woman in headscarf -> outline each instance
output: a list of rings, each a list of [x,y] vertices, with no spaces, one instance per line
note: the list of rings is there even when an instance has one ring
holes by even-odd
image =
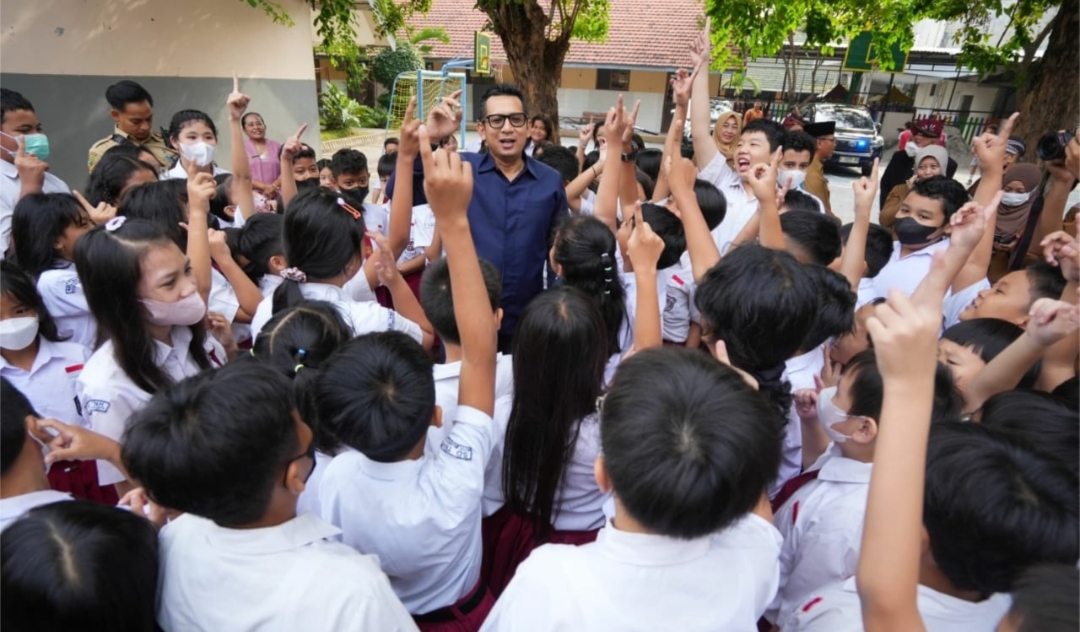
[[[944,175],[948,160],[946,149],[938,145],[930,145],[920,148],[914,159],[915,173],[908,180],[897,185],[890,190],[879,215],[879,224],[885,227],[891,228],[901,204],[907,196],[915,182],[939,175]]]
[[[1003,179],[1003,195],[998,207],[991,264],[988,272],[989,280],[993,283],[1009,272],[1014,250],[1021,242],[1033,207],[1038,197],[1038,191],[1042,178],[1042,171],[1036,166],[1029,163],[1020,163],[1012,166],[1005,173]]]
[[[742,118],[737,112],[728,111],[721,114],[716,121],[713,133],[713,139],[719,151],[726,159],[730,168],[734,169],[734,160],[735,150],[742,127]]]

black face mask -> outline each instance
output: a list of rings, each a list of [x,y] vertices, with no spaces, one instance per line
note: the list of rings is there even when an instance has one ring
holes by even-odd
[[[924,244],[928,242],[931,235],[937,231],[940,227],[935,227],[923,225],[913,218],[909,217],[905,217],[896,220],[893,227],[899,242],[904,245],[915,245]]]
[[[313,189],[319,186],[319,179],[315,177],[295,182],[298,192]]]

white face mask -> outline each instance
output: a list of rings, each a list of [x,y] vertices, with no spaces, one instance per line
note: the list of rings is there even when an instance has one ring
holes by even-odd
[[[819,393],[816,406],[820,425],[831,440],[837,444],[846,442],[850,437],[841,433],[833,428],[835,424],[843,422],[850,418],[849,414],[840,409],[832,402],[837,392],[837,386],[824,389]]]
[[[1033,192],[1026,193],[1004,192],[1002,196],[1000,204],[1007,207],[1014,207],[1019,206],[1025,203],[1030,199]]]
[[[7,319],[0,321],[0,348],[12,351],[22,350],[31,345],[38,335],[39,322],[36,316]]]
[[[792,190],[797,189],[805,181],[806,175],[806,171],[778,169],[777,183],[780,188],[787,186]]]
[[[194,162],[198,167],[203,168],[213,163],[216,147],[200,140],[190,144],[181,144],[180,149],[184,158],[190,162]]]
[[[914,142],[909,140],[905,147],[905,153],[910,157],[914,158],[920,149]]]

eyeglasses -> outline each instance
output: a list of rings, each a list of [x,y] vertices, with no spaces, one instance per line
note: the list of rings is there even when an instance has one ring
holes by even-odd
[[[527,116],[523,113],[514,113],[509,115],[497,114],[488,115],[482,119],[485,124],[497,129],[502,129],[508,119],[512,127],[517,128],[524,127],[528,121]]]

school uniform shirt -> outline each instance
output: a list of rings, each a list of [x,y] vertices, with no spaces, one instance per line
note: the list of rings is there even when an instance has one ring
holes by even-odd
[[[0,160],[0,260],[9,248],[13,210],[20,199],[21,187],[21,180],[14,164]],[[45,172],[42,188],[42,193],[70,193],[70,189],[66,183],[51,173]]]
[[[55,321],[59,335],[67,338],[69,342],[77,343],[90,349],[94,348],[96,333],[96,322],[90,313],[84,292],[74,264],[66,261],[56,260],[55,267],[43,271],[38,279],[36,286],[46,308]]]
[[[258,284],[260,292],[264,298],[271,296],[277,288],[285,279],[279,275],[269,274],[264,274],[259,280]]]
[[[125,373],[116,360],[113,342],[109,340],[96,350],[86,362],[76,382],[76,392],[88,428],[113,440],[120,441],[130,416],[145,406],[153,398],[151,394],[143,390]],[[189,353],[189,345],[192,339],[191,328],[178,326],[171,329],[171,347],[159,341],[154,341],[155,364],[175,382],[196,374],[201,370]],[[122,482],[125,478],[116,467],[104,460],[97,460],[99,486],[104,486]],[[225,349],[208,333],[204,345],[213,367],[222,366],[226,360]]]
[[[158,622],[165,632],[191,631],[320,630],[332,631],[417,630],[416,625],[393,593],[376,557],[361,554],[336,540],[341,531],[311,514],[303,514],[277,526],[254,529],[228,529],[193,514],[183,514],[162,528],[159,535],[161,567]]]
[[[43,490],[2,499],[0,499],[0,531],[4,530],[16,520],[24,515],[30,510],[40,506],[62,501],[69,501],[73,499],[70,494],[51,490]]]
[[[309,513],[318,516],[319,510],[318,487],[325,469],[333,458],[333,455],[327,454],[316,450],[314,458],[315,465],[305,484],[305,488],[298,497],[297,508],[297,514]]]
[[[593,215],[595,207],[596,195],[592,190],[586,189],[583,193],[580,199],[579,214],[582,215]]]
[[[871,303],[877,296],[874,286],[874,278],[861,277],[856,293],[857,297],[855,309],[856,311],[865,305]]]
[[[798,475],[802,470],[802,446],[801,421],[797,413],[793,402],[787,413],[788,421],[784,428],[784,437],[782,447],[782,459],[777,479],[769,487],[769,496],[772,497],[779,492],[785,482]],[[824,358],[822,345],[806,353],[787,360],[782,378],[790,382],[792,393],[800,389],[815,387],[814,377],[820,374],[824,366]]]
[[[831,445],[820,465],[817,478],[802,487],[777,510],[774,521],[784,540],[780,556],[780,588],[776,599],[766,617],[781,624],[792,616],[807,595],[828,585],[854,576],[858,562],[872,465],[844,457],[835,445]]]
[[[611,521],[599,533],[596,542],[579,546],[548,544],[535,549],[519,568],[482,627],[482,632],[571,630],[585,632],[678,630],[682,632],[733,630],[755,630],[757,620],[775,594],[778,580],[777,562],[781,541],[773,525],[757,516],[748,514],[721,532],[691,540],[617,530]]]
[[[692,269],[681,266],[668,277],[661,323],[663,339],[668,342],[681,343],[685,342],[689,336],[691,322],[700,324],[701,318],[694,301],[697,286],[693,279]]]
[[[39,350],[29,372],[10,364],[0,355],[0,376],[6,378],[25,395],[39,415],[45,418],[53,418],[69,424],[87,426],[76,393],[76,383],[90,354],[89,350],[81,345],[68,342],[53,342],[38,336]]]
[[[181,179],[186,180],[188,176],[187,173],[187,169],[183,166],[182,161],[178,159],[175,164],[166,174],[166,178],[171,179]],[[216,164],[213,165],[212,175],[215,176],[232,173],[227,170],[221,168]]]
[[[409,240],[396,261],[399,266],[425,254],[426,247],[430,246],[434,233],[435,215],[428,204],[414,206],[410,226],[410,235]],[[364,206],[364,216],[367,228],[388,237],[390,214],[390,204],[366,204]]]
[[[927,632],[993,632],[1011,606],[1011,598],[1008,594],[998,593],[981,602],[975,603],[959,599],[939,592],[920,584],[917,588],[917,606]],[[783,632],[860,632],[864,630],[860,602],[856,587],[856,581],[854,577],[825,587],[809,595],[783,627]]]
[[[212,283],[207,303],[208,311],[222,314],[232,324],[240,307],[235,291],[224,275],[215,268],[211,268],[211,279]]]
[[[350,297],[345,288],[327,284],[306,282],[299,284],[301,293],[306,299],[324,301],[334,304],[357,336],[367,333],[385,331],[399,331],[405,333],[418,342],[422,342],[423,332],[417,324],[403,317],[393,310],[381,306],[373,301],[358,302]],[[251,327],[252,338],[256,338],[261,330],[273,315],[273,296],[271,295],[261,301],[252,320]],[[352,287],[359,287],[360,283],[353,283]],[[365,278],[362,285],[367,285]]]
[[[874,291],[876,297],[887,298],[890,288],[897,288],[910,297],[917,287],[930,271],[932,259],[934,253],[948,248],[950,241],[947,237],[935,243],[905,256],[901,256],[901,242],[894,242],[893,252],[888,262],[873,280]]]
[[[713,158],[700,172],[698,177],[715,185],[726,199],[727,209],[723,220],[711,233],[722,256],[727,253],[736,238],[757,210],[759,203],[753,194],[747,192],[737,172],[730,168],[724,155],[718,151]]]
[[[577,435],[573,451],[556,494],[556,506],[553,515],[553,527],[559,531],[580,531],[597,529],[603,526],[605,521],[603,507],[610,495],[600,490],[595,478],[595,462],[601,451],[599,416],[593,413],[578,422]]]
[[[485,469],[491,454],[493,423],[491,417],[471,407],[458,406],[454,424],[436,457],[387,463],[373,461],[357,451],[346,449],[331,461],[319,482],[320,516],[342,529],[344,542],[365,554],[377,554],[394,590],[411,614],[424,614],[455,604],[475,587],[479,579],[482,551],[480,521]]]
[[[967,287],[955,293],[950,289],[943,302],[943,327],[946,329],[960,322],[959,317],[962,312],[969,307],[976,298],[980,292],[991,287],[989,280],[985,278],[978,282]]]

